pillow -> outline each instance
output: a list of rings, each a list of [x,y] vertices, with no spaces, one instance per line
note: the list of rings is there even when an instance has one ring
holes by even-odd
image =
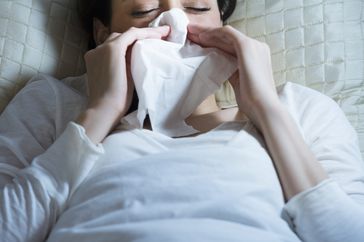
[[[81,27],[74,10],[76,1],[72,0],[14,0],[8,1],[0,0],[0,112],[14,95],[24,84],[28,80],[34,75],[38,73],[43,73],[48,74],[60,79],[67,76],[77,75],[84,73],[83,54],[87,46],[87,38]]]
[[[364,97],[363,93],[364,65],[364,2],[360,0],[338,0],[332,1],[320,0],[238,0],[238,5],[234,14],[227,22],[249,36],[269,44],[271,48],[274,75],[277,85],[289,81],[298,83],[315,89],[331,97],[338,102],[357,131],[359,136],[362,154],[364,154]],[[30,77],[37,73],[46,73],[60,79],[67,76],[78,75],[84,73],[83,54],[87,46],[87,39],[81,28],[75,13],[75,0],[14,0],[10,1],[0,0],[0,112],[14,95]],[[230,85],[226,83],[222,89],[216,94],[218,103],[222,107],[234,106],[236,102]]]
[[[267,43],[271,48],[273,71],[277,85],[289,81],[301,84],[317,90],[333,98],[340,106],[358,133],[361,151],[364,158],[364,29],[364,0],[337,0],[333,1],[317,0],[238,0],[238,6],[234,14],[229,20],[229,24],[251,37]],[[227,96],[219,97],[224,103],[231,104],[235,102],[231,91],[225,89],[220,92]]]

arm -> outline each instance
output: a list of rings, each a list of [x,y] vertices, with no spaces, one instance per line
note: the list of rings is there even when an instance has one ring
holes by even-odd
[[[263,135],[272,158],[287,200],[287,211],[293,220],[296,231],[304,241],[310,242],[337,241],[342,241],[346,238],[353,242],[360,242],[364,237],[363,229],[364,225],[364,210],[362,201],[364,197],[363,176],[363,169],[360,157],[357,152],[358,148],[357,143],[346,143],[353,135],[336,137],[336,143],[332,143],[330,133],[335,133],[340,125],[334,126],[335,117],[324,124],[329,124],[328,132],[316,132],[321,135],[321,141],[314,144],[323,146],[321,153],[313,152],[315,145],[309,147],[300,133],[297,125],[279,99],[274,83],[270,59],[270,51],[267,45],[251,39],[234,29],[228,26],[216,29],[205,29],[195,26],[190,26],[190,40],[206,46],[219,48],[237,57],[239,69],[230,81],[234,89],[239,109],[249,117],[252,122],[256,125]],[[319,162],[320,155],[326,152],[327,158],[330,152],[341,154],[336,163],[345,165],[335,167],[330,171],[324,162]],[[352,190],[343,191],[338,182],[345,180],[337,174],[345,175],[347,180],[351,180]],[[319,115],[324,116],[331,110],[325,108],[318,109]],[[336,183],[328,181],[328,175],[337,179]],[[345,125],[344,132],[352,133],[352,129]],[[338,122],[343,125],[345,122],[341,117]],[[352,154],[348,156],[342,155],[343,153]],[[355,169],[360,176],[354,174]]]
[[[312,90],[305,92],[303,87],[301,92],[296,86],[298,85],[292,85],[293,93],[297,96],[294,107],[299,112],[300,124],[306,137],[307,143],[318,161],[324,169],[330,178],[316,186],[298,194],[288,201],[285,207],[285,211],[290,215],[295,226],[296,231],[304,241],[351,241],[355,242],[363,240],[364,236],[363,228],[364,224],[364,163],[362,160],[359,148],[357,134],[336,102],[324,95]]]
[[[105,138],[115,125],[126,113],[131,104],[134,86],[128,65],[129,62],[127,52],[128,48],[132,46],[135,41],[150,38],[156,38],[161,39],[169,34],[169,27],[167,26],[152,28],[131,28],[122,34],[118,33],[112,33],[106,41],[93,50],[86,53],[85,57],[89,88],[89,103],[86,111],[79,116],[77,122],[84,127],[88,136],[96,144],[100,142]]]
[[[314,156],[305,143],[294,122],[287,111],[280,102],[275,86],[271,67],[269,46],[249,38],[243,34],[229,26],[225,26],[217,29],[208,30],[195,26],[189,26],[189,36],[191,40],[203,45],[217,47],[237,57],[238,67],[238,71],[230,80],[235,92],[236,99],[240,110],[248,116],[251,121],[255,124],[262,133],[264,137],[271,155],[274,161],[286,198],[289,199],[296,194],[316,185],[327,177],[321,166],[316,161]],[[292,160],[297,161],[292,164]]]
[[[30,166],[18,172],[16,176],[11,183],[6,184],[0,192],[0,200],[1,204],[0,215],[0,227],[2,240],[7,241],[44,241],[58,217],[65,208],[67,200],[85,178],[102,152],[102,147],[95,147],[87,138],[82,128],[71,122],[65,131],[47,151],[33,160]],[[65,154],[64,150],[69,150]]]
[[[280,101],[274,103],[272,102],[269,106],[261,107],[256,111],[256,116],[259,123],[258,125],[263,135],[277,172],[287,201],[297,194],[317,185],[324,180],[328,178],[326,173],[313,154],[306,143],[298,129],[297,125],[288,111]]]
[[[364,178],[363,163],[361,159],[355,132],[348,123],[341,110],[333,104],[329,105],[322,105],[325,101],[321,100],[313,105],[322,106],[322,109],[313,114],[311,109],[304,114],[310,116],[321,116],[321,119],[316,120],[317,126],[326,125],[321,131],[312,125],[309,130],[305,130],[307,134],[316,135],[314,142],[310,143],[309,148],[298,130],[297,125],[283,105],[279,104],[274,108],[262,113],[260,126],[285,192],[289,200],[284,209],[292,219],[296,232],[304,242],[338,242],[342,241],[361,242],[364,237]]]
[[[125,112],[130,104],[132,90],[130,86],[131,79],[127,80],[125,55],[127,47],[137,39],[150,38],[160,38],[168,33],[169,29],[165,27],[156,29],[133,29],[124,34],[113,34],[105,44],[86,54],[90,97],[87,109],[79,115],[78,120],[80,125],[70,122],[64,131],[61,127],[65,121],[60,112],[64,115],[74,113],[73,106],[78,105],[77,101],[68,105],[59,105],[69,99],[66,95],[62,99],[53,89],[31,84],[23,90],[7,108],[0,118],[0,192],[0,228],[2,241],[43,241],[66,206],[68,199],[87,176],[94,164],[103,153],[102,145],[98,145],[107,135],[113,126]]]
[[[35,80],[26,86],[12,101],[0,117],[0,228],[2,241],[43,241],[65,206],[68,198],[86,176],[96,160],[102,152],[102,147],[95,147],[87,138],[82,128],[72,123],[64,130],[63,123],[70,117],[63,117],[61,111],[67,106],[77,113],[74,101],[81,101],[76,96],[68,95],[66,102],[58,102],[63,93],[59,84],[58,92],[54,92],[56,86],[46,80]]]

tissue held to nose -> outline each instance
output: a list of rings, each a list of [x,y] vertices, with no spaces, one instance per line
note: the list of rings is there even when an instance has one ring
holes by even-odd
[[[161,133],[170,137],[179,137],[193,134],[199,132],[192,127],[186,124],[185,120],[198,106],[201,102],[218,90],[222,83],[234,73],[237,67],[234,58],[216,49],[210,48],[203,48],[191,42],[187,38],[187,28],[189,21],[186,15],[182,10],[175,8],[163,13],[149,25],[154,27],[168,24],[171,28],[171,32],[167,40],[147,39],[136,42],[132,50],[131,65],[131,70],[139,100],[138,110],[123,118],[123,122],[137,128],[142,128],[145,119],[148,113],[153,132]]]

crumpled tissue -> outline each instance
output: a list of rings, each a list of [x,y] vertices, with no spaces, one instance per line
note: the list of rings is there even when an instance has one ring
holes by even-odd
[[[179,137],[194,134],[200,132],[190,126],[185,121],[207,97],[213,94],[218,90],[222,83],[228,79],[237,69],[235,58],[215,48],[203,48],[187,39],[187,27],[189,23],[189,19],[182,10],[175,8],[163,13],[150,24],[151,27],[166,25],[170,25],[171,31],[167,40],[151,39],[140,40],[135,43],[132,50],[131,63],[131,71],[139,101],[137,110],[123,118],[123,123],[136,128],[143,128],[144,120],[148,114],[153,132],[158,132],[171,137]]]

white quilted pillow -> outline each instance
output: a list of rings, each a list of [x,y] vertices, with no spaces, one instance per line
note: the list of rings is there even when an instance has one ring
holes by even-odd
[[[39,72],[49,74],[58,78],[62,78],[66,76],[77,75],[84,72],[83,61],[83,53],[87,46],[87,42],[86,37],[80,26],[77,16],[74,11],[76,0],[12,0],[10,1],[0,0],[0,112],[17,91],[19,90],[30,77]]]
[[[238,8],[230,20],[230,24],[248,35],[266,43],[271,47],[272,61],[275,79],[278,84],[288,81],[299,83],[324,93],[337,101],[359,134],[359,139],[362,153],[364,157],[364,0],[359,0],[238,0]],[[233,96],[221,98],[227,103],[234,103]],[[232,93],[225,90],[225,94]]]
[[[364,153],[364,96],[363,92],[364,66],[364,2],[359,0],[238,0],[238,6],[229,23],[248,35],[269,44],[271,48],[274,73],[277,85],[288,81],[296,82],[320,91],[334,98],[340,105],[358,132],[362,153]],[[84,72],[83,61],[83,52],[86,48],[87,41],[80,27],[74,10],[75,0],[14,0],[10,1],[0,0],[0,111],[24,83],[28,79],[37,72],[47,73],[58,78],[80,74]],[[221,90],[218,96],[219,103],[223,106],[229,106],[235,103],[232,90],[228,87]]]

